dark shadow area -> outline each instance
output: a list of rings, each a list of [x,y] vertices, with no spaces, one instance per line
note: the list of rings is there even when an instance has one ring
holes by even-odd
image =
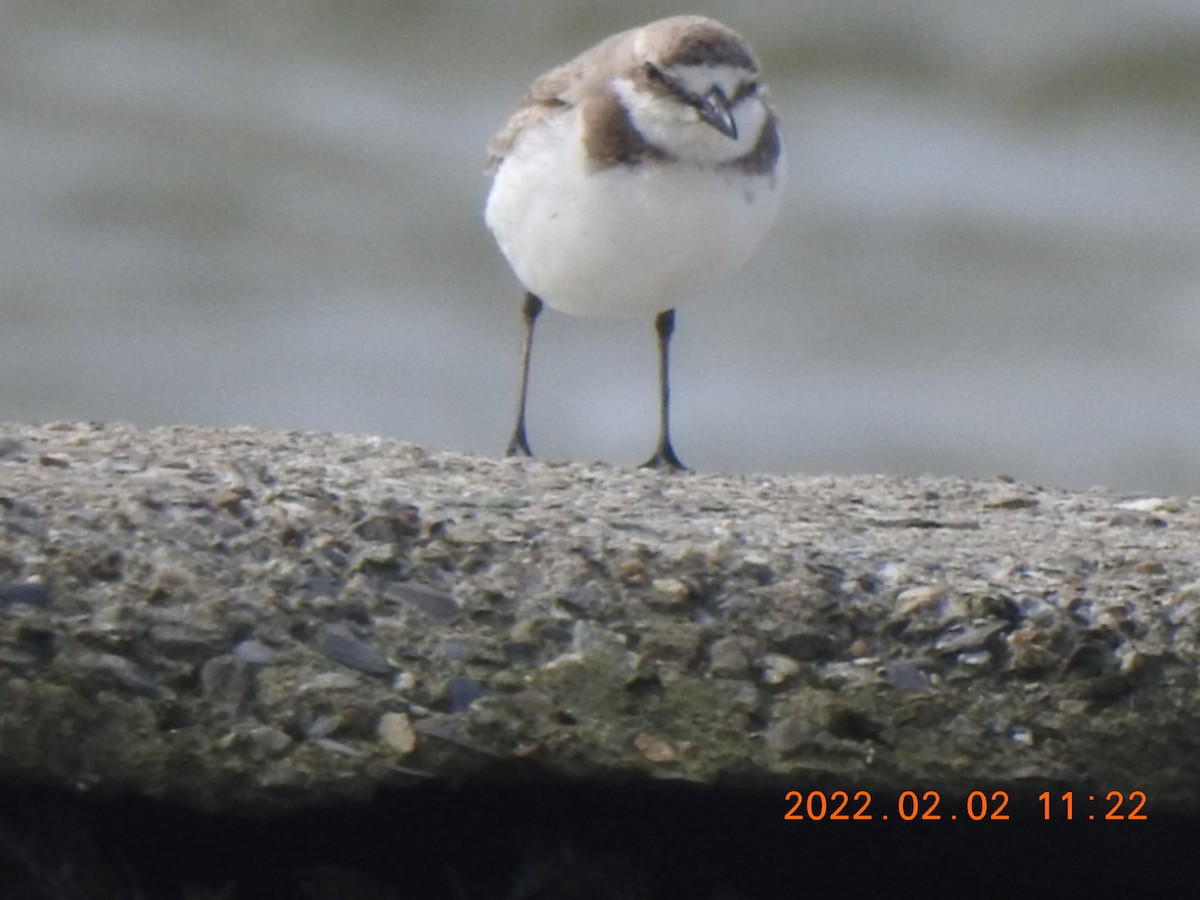
[[[103,798],[14,785],[0,786],[0,896],[6,900],[235,900],[277,897],[319,900],[507,900],[687,898],[750,900],[799,896],[871,896],[904,888],[927,896],[983,892],[1051,896],[1142,895],[1155,886],[1180,891],[1193,880],[1200,820],[1148,812],[1146,822],[1089,820],[1045,822],[1037,802],[1013,803],[1009,821],[847,821],[785,821],[782,791],[742,791],[644,783],[608,785],[468,785],[457,790],[435,785],[383,794],[369,805],[348,805],[266,818],[208,814],[137,798]]]

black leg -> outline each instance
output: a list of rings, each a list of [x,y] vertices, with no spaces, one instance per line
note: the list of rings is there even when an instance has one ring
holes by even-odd
[[[664,468],[674,471],[686,471],[686,467],[677,456],[671,444],[669,426],[669,344],[674,328],[675,309],[670,309],[658,314],[655,324],[658,339],[659,357],[660,411],[660,424],[658,444],[653,456],[643,464],[643,468]]]
[[[526,293],[522,311],[526,329],[521,360],[521,373],[516,423],[506,450],[506,456],[533,456],[527,441],[525,419],[531,353],[535,323],[543,308],[543,302],[532,293]]]

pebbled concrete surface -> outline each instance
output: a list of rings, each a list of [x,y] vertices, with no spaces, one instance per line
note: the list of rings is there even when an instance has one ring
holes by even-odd
[[[1063,788],[1146,793],[1155,808],[1195,811],[1199,800],[1200,690],[1198,679],[1200,500],[1066,492],[1010,482],[926,478],[679,475],[588,465],[486,459],[361,436],[55,423],[43,426],[0,425],[0,778],[167,798],[210,810],[266,811],[368,797],[381,787],[494,776],[508,780],[650,778],[708,784],[871,791],[889,807],[903,790],[1024,795]]]

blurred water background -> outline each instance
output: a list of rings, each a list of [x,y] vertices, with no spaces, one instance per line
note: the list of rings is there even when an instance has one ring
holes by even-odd
[[[519,289],[482,225],[484,147],[536,74],[611,32],[679,11],[710,13],[745,33],[762,57],[792,159],[789,193],[777,228],[745,276],[680,309],[674,352],[676,446],[701,471],[992,474],[1067,486],[1200,495],[1200,4],[1192,0],[824,0],[726,3],[412,0],[228,0],[224,2],[0,0],[0,419],[236,424],[374,433],[496,455],[510,430],[520,332]],[[651,450],[656,419],[652,322],[577,319],[550,312],[540,322],[532,393],[531,442],[543,456],[637,463]]]

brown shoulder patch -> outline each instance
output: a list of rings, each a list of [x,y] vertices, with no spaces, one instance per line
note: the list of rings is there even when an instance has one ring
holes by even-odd
[[[627,112],[614,93],[606,89],[598,95],[585,101],[580,110],[585,149],[595,169],[603,169],[618,165],[633,165],[649,159],[664,159],[668,156],[660,149],[647,142],[629,120]]]
[[[724,165],[740,169],[748,174],[763,175],[771,174],[781,152],[781,144],[775,115],[772,113],[764,125],[757,143],[747,154]]]

